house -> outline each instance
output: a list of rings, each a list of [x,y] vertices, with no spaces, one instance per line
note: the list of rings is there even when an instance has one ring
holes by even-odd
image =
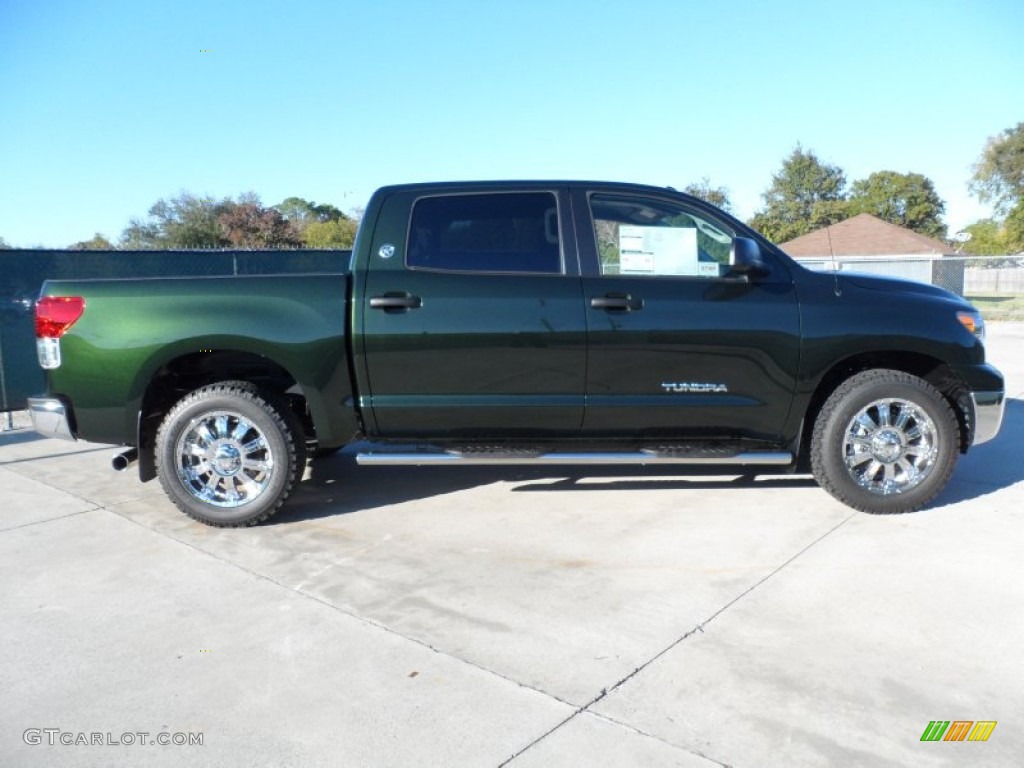
[[[788,254],[809,268],[823,270],[858,271],[917,280],[938,285],[960,293],[963,288],[963,265],[961,261],[943,263],[942,258],[956,255],[953,247],[944,242],[887,222],[869,214],[863,213],[778,245]]]

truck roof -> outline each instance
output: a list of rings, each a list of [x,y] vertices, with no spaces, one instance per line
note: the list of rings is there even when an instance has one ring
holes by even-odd
[[[454,190],[507,190],[564,187],[611,188],[619,190],[627,189],[639,192],[672,193],[686,197],[691,197],[669,186],[662,187],[651,185],[628,182],[554,179],[526,179],[522,180],[473,180],[430,182],[420,182],[389,185],[380,188],[377,192],[382,192],[449,189]]]

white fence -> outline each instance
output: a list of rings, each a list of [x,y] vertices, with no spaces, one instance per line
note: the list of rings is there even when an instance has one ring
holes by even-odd
[[[804,266],[821,271],[857,272],[896,277],[934,284],[963,295],[991,294],[995,295],[1024,294],[1024,257],[1014,256],[989,257],[931,256],[918,256],[888,257],[848,256],[832,258],[805,258],[797,260]]]
[[[983,294],[998,295],[1015,294],[1024,295],[1024,266],[1010,267],[986,268],[966,267],[964,275],[964,289],[965,295],[976,295]]]

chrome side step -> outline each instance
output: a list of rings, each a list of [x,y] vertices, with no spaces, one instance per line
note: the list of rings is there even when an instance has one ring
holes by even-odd
[[[487,465],[491,466],[512,465],[664,465],[669,464],[692,465],[790,465],[793,461],[792,453],[782,451],[751,451],[724,455],[701,452],[686,453],[681,451],[663,452],[640,451],[632,452],[563,452],[531,453],[526,451],[504,454],[469,451],[464,453],[456,452],[421,451],[395,453],[372,451],[357,454],[356,459],[359,465],[462,465]]]

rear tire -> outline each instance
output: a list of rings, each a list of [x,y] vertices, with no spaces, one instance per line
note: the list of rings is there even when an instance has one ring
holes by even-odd
[[[168,412],[158,431],[156,441],[156,469],[162,485],[169,498],[188,516],[206,524],[219,527],[238,527],[254,525],[271,517],[284,503],[305,466],[305,446],[301,430],[294,416],[288,409],[273,402],[247,382],[229,381],[206,386],[187,395]]]
[[[958,423],[950,405],[941,393],[921,378],[897,370],[873,369],[854,375],[836,389],[826,402],[815,421],[811,445],[812,470],[818,483],[835,498],[860,511],[877,514],[905,513],[919,509],[935,498],[945,487],[954,469],[960,444]]]

